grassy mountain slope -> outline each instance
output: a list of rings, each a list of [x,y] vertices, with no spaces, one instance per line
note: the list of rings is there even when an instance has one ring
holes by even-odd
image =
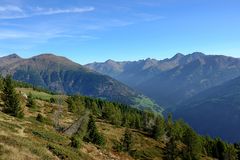
[[[114,148],[115,144],[120,141],[125,130],[125,127],[118,126],[110,124],[106,119],[96,119],[97,128],[98,128],[101,134],[103,134],[106,139],[106,144],[103,148],[89,143],[84,142],[79,150],[70,146],[71,141],[69,136],[55,130],[54,125],[54,113],[59,107],[62,109],[60,121],[59,122],[61,126],[65,128],[71,125],[77,118],[75,114],[68,112],[67,105],[63,100],[61,104],[53,103],[49,103],[50,98],[61,99],[66,99],[68,96],[58,95],[53,95],[43,92],[36,91],[29,88],[17,88],[17,92],[21,93],[21,102],[22,106],[25,106],[26,100],[24,95],[31,92],[36,99],[37,108],[32,108],[24,107],[25,118],[21,119],[15,118],[0,111],[0,159],[24,160],[25,159],[31,160],[32,159],[45,159],[43,160],[52,159],[69,159],[73,160],[82,159],[100,160],[105,159],[118,160],[149,159],[162,160],[165,148],[165,138],[157,141],[150,137],[148,133],[146,132],[135,129],[131,129],[134,138],[133,139],[134,143],[132,147],[132,156],[124,152],[117,152]],[[44,118],[44,122],[39,122],[36,118],[38,114],[42,114]],[[210,160],[213,158],[203,156],[199,159]]]
[[[200,93],[176,107],[178,109],[173,113],[177,118],[181,117],[186,121],[200,133],[203,134],[208,134],[215,137],[217,136],[221,137],[226,140],[233,142],[239,141],[240,139],[239,133],[240,131],[239,127],[240,119],[240,77],[229,81],[223,84],[213,88],[207,90]]]
[[[38,108],[34,109],[25,107],[24,111],[25,115],[24,119],[18,119],[5,114],[0,111],[0,159],[16,159],[20,160],[27,159],[72,159],[70,160],[79,159],[91,159],[95,160],[108,159],[120,159],[129,160],[134,159],[125,153],[118,153],[111,149],[115,142],[120,140],[125,129],[124,127],[117,127],[108,123],[109,122],[98,119],[97,122],[97,126],[107,139],[106,146],[103,148],[99,148],[89,143],[84,143],[82,147],[78,150],[70,147],[70,137],[56,131],[53,126],[54,111],[58,109],[59,105],[47,102],[52,98],[56,99],[61,98],[66,99],[68,96],[56,95],[52,95],[27,88],[17,88],[23,95],[31,92],[34,97],[38,99],[37,102]],[[157,142],[152,139],[145,136],[145,134],[135,130],[134,134],[136,145],[136,149],[140,149],[139,145],[143,148],[138,152],[148,151],[150,155],[152,150],[154,150],[155,145],[160,147],[164,146],[161,142]],[[65,102],[61,104],[62,112],[60,123],[62,126],[67,127],[73,123],[76,119],[75,115],[67,111],[67,105]],[[44,123],[39,122],[35,119],[40,112],[46,119]],[[162,153],[155,153],[150,156],[160,156]],[[25,105],[24,97],[22,97],[22,104]],[[160,157],[156,159],[161,159]]]
[[[91,71],[80,65],[71,61],[68,59],[50,54],[45,54],[37,56],[27,59],[23,59],[18,56],[16,54],[0,58],[0,62],[4,62],[0,66],[0,72],[4,75],[8,74],[12,74],[14,79],[25,82],[33,84],[35,86],[39,86],[55,91],[68,94],[80,94],[95,97],[107,99],[107,100],[119,102],[135,106],[141,108],[149,108],[156,109],[161,112],[161,107],[157,106],[154,102],[150,107],[150,105],[138,103],[135,99],[148,98],[140,94],[135,91],[127,86],[108,76],[105,76],[95,72]]]
[[[237,152],[229,150],[234,146],[217,140],[213,140],[199,136],[189,127],[182,121],[172,121],[170,117],[165,121],[160,116],[150,112],[138,110],[122,104],[114,103],[82,96],[71,96],[52,94],[36,88],[21,88],[28,85],[17,82],[12,84],[19,87],[14,89],[19,95],[20,105],[24,113],[24,117],[20,119],[8,115],[2,112],[4,108],[9,106],[4,106],[5,99],[0,99],[0,159],[60,159],[99,159],[129,160],[134,159],[163,159],[173,154],[176,159],[187,156],[196,157],[201,160],[211,160],[210,156],[220,156],[211,153],[207,148],[212,149],[217,142],[221,142],[226,148],[221,153],[227,156],[231,152],[230,156],[235,156]],[[96,122],[97,131],[94,133],[101,134],[105,143],[97,145],[96,141],[89,142],[88,138],[93,130],[89,130],[92,115]],[[127,132],[126,126],[131,134],[130,149],[126,151],[124,146],[126,139],[124,138]],[[80,141],[80,147],[74,147],[75,142],[74,137],[81,136],[85,137]],[[36,104],[29,106],[30,99],[30,92]],[[1,95],[6,95],[11,91],[2,90]],[[2,83],[5,87],[9,83]],[[77,126],[77,130],[73,129],[69,129]],[[207,144],[212,143],[213,147]],[[5,78],[4,82],[9,79]]]

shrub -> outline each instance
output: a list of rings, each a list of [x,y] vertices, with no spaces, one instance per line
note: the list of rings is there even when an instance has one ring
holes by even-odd
[[[38,114],[36,118],[36,120],[40,122],[44,122],[44,117],[40,114]]]

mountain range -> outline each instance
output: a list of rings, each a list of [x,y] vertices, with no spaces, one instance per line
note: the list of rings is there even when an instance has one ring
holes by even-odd
[[[121,62],[117,62],[109,60],[103,63],[95,63],[87,64],[86,67],[103,74],[108,75],[126,84],[153,99],[160,105],[168,109],[172,109],[177,105],[206,89],[213,87],[232,79],[240,76],[240,59],[236,58],[219,55],[206,55],[200,52],[196,52],[188,55],[176,54],[173,58],[161,60],[151,59],[129,62],[131,61]]]
[[[83,66],[63,57],[56,56],[52,54],[44,54],[30,58],[24,59],[15,54],[0,58],[0,73],[3,75],[12,74],[14,79],[32,84],[35,86],[41,86],[50,90],[70,94],[78,94],[100,98],[131,105],[138,108],[143,109],[150,108],[155,111],[162,112],[164,107],[165,113],[172,112],[175,119],[182,118],[192,126],[198,132],[205,135],[209,135],[214,137],[218,136],[231,142],[235,142],[240,140],[238,123],[240,123],[240,59],[221,55],[206,55],[200,52],[196,52],[188,55],[177,54],[171,58],[162,60],[150,59],[135,61],[118,62],[111,60],[101,63],[93,63]]]
[[[100,98],[131,105],[135,107],[142,108],[151,108],[156,110],[161,111],[161,108],[148,98],[132,89],[126,85],[108,76],[90,70],[85,67],[70,60],[64,57],[57,56],[52,54],[44,54],[40,55],[30,58],[26,59],[22,58],[15,54],[14,54],[0,58],[0,72],[3,76],[7,74],[11,74],[15,80],[17,80],[29,83],[35,86],[40,86],[47,89],[58,92],[62,93],[71,94],[78,94]]]
[[[183,119],[199,133],[205,135],[209,135],[213,137],[219,137],[230,142],[238,142],[240,138],[239,134],[240,130],[239,126],[240,122],[240,59],[232,57],[220,55],[206,55],[200,52],[196,52],[188,55],[177,54],[171,58],[162,60],[150,59],[135,61],[117,62],[110,60],[103,63],[93,63],[85,65],[89,68],[100,73],[111,76],[116,79],[128,85],[138,91],[148,96],[157,102],[161,106],[165,107],[165,113],[172,112],[174,119]]]

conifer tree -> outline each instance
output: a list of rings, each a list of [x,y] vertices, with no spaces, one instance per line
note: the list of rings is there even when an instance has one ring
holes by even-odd
[[[16,117],[21,118],[24,116],[23,111],[20,105],[20,101],[19,96],[16,92],[15,90],[13,81],[11,76],[9,75],[8,75],[4,78],[3,83],[3,89],[1,97],[4,103],[4,107],[3,111],[6,113]]]
[[[105,140],[103,136],[99,133],[96,126],[95,121],[92,115],[90,115],[90,118],[88,124],[87,130],[87,134],[85,138],[88,141],[98,145],[103,145],[105,144]]]
[[[189,160],[187,159],[192,160],[198,160],[201,152],[202,150],[202,148],[200,140],[197,134],[189,127],[188,127],[184,133],[183,138],[183,142],[186,146],[186,149],[184,151],[184,159]]]
[[[26,106],[30,108],[36,108],[36,103],[31,92],[30,92],[27,99],[27,103]]]
[[[166,143],[166,146],[164,152],[164,159],[167,160],[176,160],[179,155],[180,152],[178,148],[177,147],[177,142],[174,137],[170,137],[169,141]]]
[[[224,160],[224,154],[226,150],[226,146],[223,141],[219,138],[218,137],[215,141],[215,145],[213,151],[213,157],[218,158],[220,160]]]
[[[74,102],[72,97],[68,97],[68,99],[66,101],[68,105],[68,111],[73,113],[76,112],[77,108]]]
[[[155,121],[155,123],[152,130],[152,137],[157,140],[158,139],[164,134],[164,123],[163,119],[162,119],[159,117],[157,117]]]
[[[76,148],[80,148],[81,146],[81,138],[79,136],[75,135],[70,138],[71,142],[71,144],[70,142],[71,147]]]
[[[132,137],[132,133],[131,133],[130,129],[127,128],[125,131],[122,141],[122,146],[124,151],[129,152],[132,148],[133,141]]]

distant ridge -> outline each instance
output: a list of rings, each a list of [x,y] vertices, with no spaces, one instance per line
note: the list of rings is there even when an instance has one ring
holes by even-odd
[[[139,93],[127,86],[108,76],[103,75],[94,71],[92,71],[83,66],[72,61],[64,57],[58,56],[48,53],[35,56],[30,58],[24,59],[20,57],[16,54],[14,54],[0,58],[0,73],[3,75],[12,74],[14,79],[25,82],[30,83],[36,86],[40,86],[51,90],[69,94],[78,94],[100,98],[108,99],[109,100],[131,105],[135,107],[142,108],[155,108],[160,112],[161,108],[145,96]],[[140,101],[142,99],[148,99],[151,103],[145,104]]]
[[[240,136],[239,134],[240,130],[239,126],[240,122],[240,76],[234,79],[226,82],[220,85],[206,90],[196,95],[190,99],[185,101],[175,108],[177,109],[174,113],[175,118],[182,118],[192,126],[198,133],[215,137],[220,137],[228,141],[233,142],[237,142],[240,140]]]
[[[150,59],[150,58],[143,60],[136,61],[118,62],[112,61],[113,62],[110,66],[108,63],[97,63],[87,64],[86,67],[93,70],[103,74],[108,75],[120,81],[141,92],[155,100],[158,104],[164,106],[168,108],[174,107],[182,101],[187,99],[206,89],[213,87],[226,81],[236,77],[240,75],[240,59],[221,55],[207,55],[203,53],[199,52],[194,52],[194,53],[186,55],[178,53],[171,58],[160,60]]]

